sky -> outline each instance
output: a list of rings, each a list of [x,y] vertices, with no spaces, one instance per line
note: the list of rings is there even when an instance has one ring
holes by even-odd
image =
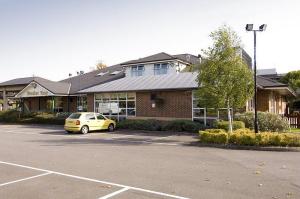
[[[289,71],[300,69],[299,49],[300,43],[300,1],[292,0],[194,0],[75,0],[0,0],[0,82],[19,77],[39,76],[55,81],[67,78],[69,73],[75,75],[77,71],[89,72],[99,60],[108,65],[112,65],[161,52],[172,54],[189,53],[197,55],[212,43],[208,35],[222,25],[227,24],[241,37],[244,48],[250,56],[253,56],[253,33],[245,32],[245,25],[250,22],[258,26],[264,23],[268,25],[266,31],[257,34],[257,69],[276,68],[279,73],[285,73]]]

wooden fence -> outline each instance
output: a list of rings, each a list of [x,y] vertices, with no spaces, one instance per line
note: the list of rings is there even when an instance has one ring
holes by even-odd
[[[291,128],[300,128],[300,114],[296,114],[298,115],[285,115],[285,119],[289,122]]]

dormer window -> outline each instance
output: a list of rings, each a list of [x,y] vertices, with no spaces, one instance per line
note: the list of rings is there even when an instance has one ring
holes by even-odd
[[[154,75],[160,75],[167,74],[168,72],[169,65],[166,63],[162,63],[158,64],[154,64]]]
[[[135,77],[136,76],[143,76],[145,69],[144,65],[138,65],[136,66],[132,66],[131,69],[131,76]]]

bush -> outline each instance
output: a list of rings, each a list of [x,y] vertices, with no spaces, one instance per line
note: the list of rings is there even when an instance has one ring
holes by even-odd
[[[200,141],[203,143],[207,143],[211,144],[209,143],[216,144],[227,144],[228,140],[228,133],[224,132],[214,132],[200,131]]]
[[[201,129],[203,129],[203,126],[201,124],[188,120],[176,120],[167,122],[166,123],[162,128],[162,130],[167,131],[184,132],[197,132]]]
[[[223,130],[229,131],[229,122],[227,121],[216,121],[214,125],[216,129],[217,128],[220,129],[225,129]],[[233,121],[232,126],[233,130],[242,129],[240,128],[245,128],[245,123],[241,121]]]
[[[289,129],[289,125],[287,121],[285,120],[279,115],[266,112],[258,112],[258,123],[259,131],[263,131],[280,132],[287,132]],[[247,112],[243,114],[238,114],[236,115],[236,119],[244,122],[246,128],[254,129],[254,113],[252,112]]]
[[[207,129],[204,131],[211,133],[225,133],[227,132],[223,129]]]
[[[255,133],[251,132],[250,133],[248,129],[241,129],[234,131],[235,132],[229,134],[229,143],[231,144],[238,145],[242,145],[251,146],[255,145],[256,141],[255,140]]]
[[[192,121],[186,120],[163,121],[154,120],[128,119],[122,121],[118,123],[117,127],[121,129],[141,130],[156,131],[165,131],[186,132],[197,132],[204,127],[200,124]]]
[[[156,120],[142,120],[136,119],[134,120],[130,119],[126,119],[128,120],[124,120],[118,123],[117,127],[121,129],[141,130],[157,131],[161,130],[161,126],[162,126],[160,121]]]
[[[217,144],[227,144],[245,146],[279,146],[288,147],[286,146],[295,147],[300,147],[300,134],[287,133],[267,132],[263,132],[256,134],[249,129],[238,129],[232,133],[218,132],[200,131],[200,142],[206,143]],[[224,135],[226,133],[227,137]]]
[[[15,111],[12,110],[8,111],[0,112],[0,122],[12,123],[16,123],[35,124],[52,124],[63,125],[65,121],[65,117],[57,117],[56,114],[52,113],[39,113],[21,114],[22,113]]]

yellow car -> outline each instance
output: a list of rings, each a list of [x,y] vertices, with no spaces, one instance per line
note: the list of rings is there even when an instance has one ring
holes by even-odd
[[[107,130],[111,132],[114,131],[114,130],[116,126],[116,122],[110,119],[109,119],[102,115],[98,113],[90,112],[80,112],[76,113],[72,113],[65,121],[64,129],[69,133],[74,132],[81,132],[82,134],[86,134],[91,131],[102,130]]]

